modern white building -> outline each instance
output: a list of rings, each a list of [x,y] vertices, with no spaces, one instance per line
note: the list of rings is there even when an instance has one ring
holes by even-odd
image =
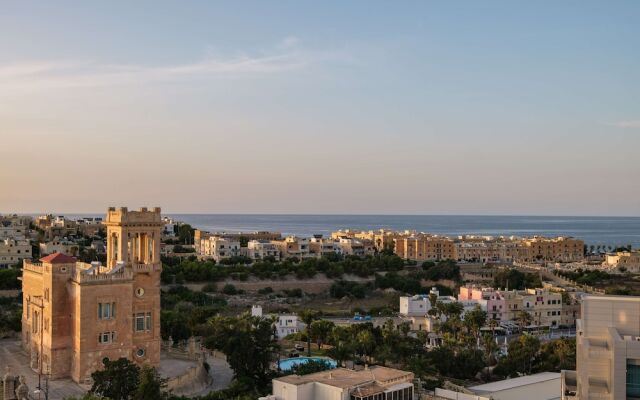
[[[280,340],[291,334],[297,333],[304,330],[306,326],[299,318],[296,314],[279,314],[277,315],[272,315],[275,319],[274,326],[276,329],[277,339]],[[263,317],[262,307],[258,305],[252,305],[251,316]]]
[[[562,390],[563,399],[579,400],[598,399],[604,400],[633,399],[640,399],[640,296],[600,296],[588,295],[583,297],[581,316],[577,323],[577,344],[576,371],[563,371]]]
[[[273,395],[261,398],[261,400],[411,400],[416,399],[413,385],[414,373],[381,366],[373,366],[358,371],[349,369],[339,368],[301,376],[297,375],[290,375],[273,379]]]
[[[438,388],[435,393],[438,398],[456,400],[555,400],[560,399],[561,387],[561,374],[552,372],[545,372],[536,374],[498,381],[466,388],[464,392],[460,392]]]

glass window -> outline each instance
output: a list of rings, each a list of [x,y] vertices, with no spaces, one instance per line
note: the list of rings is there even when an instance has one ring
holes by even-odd
[[[150,331],[151,329],[151,313],[149,312],[146,313],[145,326],[145,330]]]
[[[628,398],[640,398],[640,360],[627,359],[626,389],[626,393]]]
[[[139,332],[142,331],[144,331],[145,326],[145,314],[143,313],[137,313],[135,316],[135,330]]]

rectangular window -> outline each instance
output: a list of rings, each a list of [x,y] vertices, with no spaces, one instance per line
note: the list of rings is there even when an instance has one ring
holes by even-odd
[[[145,325],[145,314],[143,313],[139,313],[135,314],[135,331],[138,332],[144,331]]]
[[[627,398],[640,398],[640,360],[628,359],[627,362],[626,385],[626,392]]]
[[[115,302],[113,303],[98,303],[98,319],[103,320],[110,319],[114,319],[115,317]]]
[[[115,341],[115,332],[111,331],[113,332],[103,332],[98,334],[98,341],[100,344],[111,343]]]
[[[146,331],[151,331],[151,312],[147,312],[146,314],[145,325]]]

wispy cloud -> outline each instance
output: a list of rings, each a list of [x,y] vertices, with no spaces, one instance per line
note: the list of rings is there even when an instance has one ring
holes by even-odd
[[[165,65],[112,64],[78,61],[54,61],[28,62],[0,65],[0,91],[11,88],[32,90],[37,89],[92,87],[162,82],[234,76],[253,76],[273,74],[300,69],[321,61],[339,56],[339,53],[316,51],[306,51],[299,48],[300,39],[290,36],[278,43],[272,51],[252,55],[243,53],[229,56],[208,55],[204,59],[189,63]]]
[[[603,124],[616,127],[621,128],[640,128],[640,120],[626,120],[624,121],[610,122],[606,122]]]

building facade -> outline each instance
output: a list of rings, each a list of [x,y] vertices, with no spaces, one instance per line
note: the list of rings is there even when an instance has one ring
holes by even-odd
[[[300,376],[295,374],[273,379],[273,394],[260,400],[411,400],[415,399],[413,383],[414,373],[380,366],[373,366],[359,371],[341,368]]]
[[[595,296],[589,295],[582,298],[582,314],[577,326],[577,346],[576,371],[563,371],[562,390],[563,400],[578,399],[582,400],[595,399],[611,400],[640,398],[640,297],[632,296]]]
[[[8,238],[0,241],[0,268],[5,268],[19,264],[23,260],[32,258],[32,247],[29,241],[25,240],[17,240]]]
[[[126,208],[109,208],[105,222],[107,233],[107,261],[105,266],[95,263],[89,264],[77,262],[75,258],[59,253],[55,253],[43,258],[37,263],[25,261],[23,267],[23,296],[22,345],[31,356],[31,367],[38,372],[50,374],[52,379],[69,377],[76,382],[88,382],[92,372],[102,367],[103,358],[116,359],[123,357],[140,364],[160,365],[160,243],[162,222],[159,208],[130,211]]]
[[[240,241],[235,239],[219,237],[220,236],[212,236],[199,241],[200,245],[198,253],[204,258],[214,259],[217,263],[221,260],[240,255]]]
[[[404,259],[416,261],[435,261],[451,259],[455,259],[454,243],[450,238],[443,237],[420,235],[395,240],[395,254]]]

